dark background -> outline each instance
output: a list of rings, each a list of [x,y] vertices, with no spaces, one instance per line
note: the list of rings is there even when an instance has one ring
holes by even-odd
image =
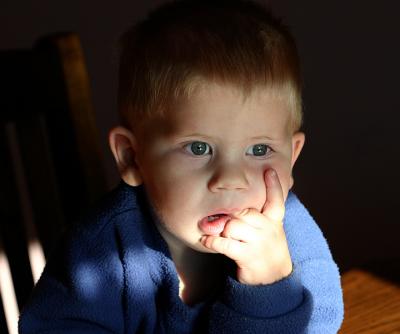
[[[400,151],[398,146],[400,114],[399,90],[400,68],[400,34],[399,5],[396,1],[385,0],[377,2],[357,0],[347,1],[321,1],[269,0],[271,7],[291,28],[298,42],[305,80],[305,130],[307,137],[307,143],[295,171],[296,181],[295,190],[317,220],[329,242],[333,253],[342,270],[372,261],[399,258],[399,219],[395,214],[398,201]],[[116,108],[116,42],[120,33],[150,9],[163,1],[102,1],[2,0],[0,4],[0,49],[29,48],[39,36],[60,31],[77,31],[81,37],[90,77],[94,105],[101,136],[110,188],[119,181],[107,143],[108,128],[118,123]]]

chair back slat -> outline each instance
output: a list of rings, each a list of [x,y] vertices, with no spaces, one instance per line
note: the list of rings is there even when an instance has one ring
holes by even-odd
[[[49,98],[40,105],[44,106],[49,129],[50,142],[53,146],[53,152],[56,169],[59,174],[61,192],[64,196],[63,203],[67,206],[65,210],[69,213],[73,213],[77,207],[85,207],[87,202],[91,202],[98,198],[98,194],[104,192],[106,188],[99,137],[95,121],[89,86],[89,80],[82,51],[78,37],[74,34],[64,34],[40,40],[35,47],[38,56],[36,61],[41,62],[41,72],[38,76],[43,90],[47,91]],[[76,188],[72,188],[69,179],[73,177],[78,182],[83,185],[79,195]],[[66,158],[77,163],[74,165],[65,163]],[[66,217],[73,219],[73,215]],[[62,152],[59,147],[63,148]]]
[[[2,303],[0,310],[0,333],[11,333],[16,327],[12,325],[16,320],[12,310],[14,304],[20,310],[28,299],[32,288],[43,268],[45,259],[56,245],[58,239],[63,230],[107,190],[106,178],[103,167],[102,156],[90,93],[89,79],[79,38],[75,33],[60,33],[42,38],[29,50],[0,50],[0,259],[1,273],[9,272],[12,277],[11,284],[0,285],[0,293],[2,297],[15,295],[14,302]],[[11,288],[15,291],[3,291]]]
[[[46,255],[47,256],[54,247],[60,232],[64,229],[66,224],[59,193],[55,170],[51,155],[48,139],[44,115],[40,113],[29,115],[24,119],[17,123],[15,129],[15,141],[18,141],[22,168],[29,165],[29,168],[24,168],[23,174],[27,184],[27,190],[30,204],[33,209],[31,219],[35,225],[35,231],[32,231],[31,223],[26,225],[27,234],[30,239],[39,237]]]
[[[1,127],[0,138],[0,155],[2,162],[0,165],[0,180],[1,184],[0,203],[0,234],[3,251],[8,258],[9,269],[12,274],[15,291],[19,307],[23,305],[28,297],[33,284],[33,280],[32,275],[27,247],[28,242],[25,231],[25,216],[23,198],[21,194],[21,184],[18,179],[19,175],[18,166],[15,165],[15,143],[13,143],[13,138],[10,134],[10,122]]]

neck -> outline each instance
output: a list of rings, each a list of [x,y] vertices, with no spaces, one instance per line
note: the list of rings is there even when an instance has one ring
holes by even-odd
[[[191,305],[204,301],[214,293],[221,283],[222,275],[223,271],[221,270],[223,257],[217,254],[204,253],[194,250],[189,247],[183,247],[179,248],[170,246],[171,255],[177,270],[179,281],[179,296],[184,303]]]
[[[222,282],[223,272],[223,256],[219,254],[204,253],[193,249],[183,243],[163,228],[163,226],[157,225],[160,232],[167,244],[173,261],[176,267],[179,280],[179,296],[183,302],[189,305],[193,305],[206,299],[215,292]]]

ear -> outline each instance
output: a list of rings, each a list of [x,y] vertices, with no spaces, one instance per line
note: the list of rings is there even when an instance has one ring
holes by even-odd
[[[296,132],[292,137],[292,151],[291,166],[293,170],[293,168],[295,163],[301,152],[305,142],[305,134],[302,132]],[[294,183],[293,174],[291,177],[290,183],[290,187],[291,189]]]
[[[138,144],[136,139],[133,133],[129,130],[121,126],[118,126],[111,129],[109,133],[109,143],[110,147],[115,159],[118,169],[122,179],[128,184],[132,186],[139,186],[142,182],[142,177],[138,166],[136,162],[136,157],[138,150]]]

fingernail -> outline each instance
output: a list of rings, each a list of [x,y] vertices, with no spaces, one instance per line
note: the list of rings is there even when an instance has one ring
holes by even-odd
[[[269,171],[269,174],[271,178],[275,178],[276,176],[276,171],[272,169]]]

